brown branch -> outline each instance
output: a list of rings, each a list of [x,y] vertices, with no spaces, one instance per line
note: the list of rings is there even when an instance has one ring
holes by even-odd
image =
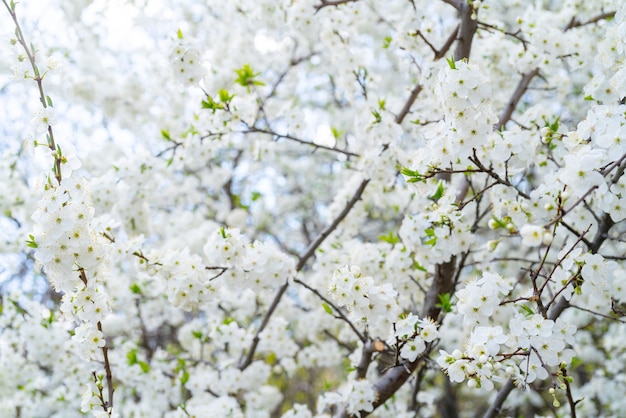
[[[327,146],[304,140],[300,138],[287,134],[280,134],[270,130],[259,128],[253,126],[244,131],[240,132],[245,134],[252,133],[261,133],[273,136],[279,139],[288,139],[295,142],[302,144],[308,145],[317,148],[340,153],[350,157],[359,157],[359,154],[354,153],[349,151],[333,147]]]
[[[346,204],[344,208],[331,224],[327,226],[302,254],[296,267],[296,271],[300,271],[304,266],[308,260],[325,239],[336,229],[339,224],[348,214],[360,199],[366,187],[370,180],[368,179],[364,179],[350,200]]]
[[[356,367],[357,379],[362,379],[366,378],[367,371],[372,360],[372,356],[374,352],[374,346],[371,340],[368,340],[364,342],[362,349],[362,354],[359,363]]]
[[[305,265],[308,260],[327,237],[336,229],[339,224],[348,214],[360,198],[370,180],[366,178],[361,184],[351,199],[347,203],[345,207],[329,226],[324,229],[315,240],[309,246],[300,257],[296,267],[298,273]],[[260,335],[265,328],[279,303],[286,291],[289,285],[288,279],[279,289],[263,319],[262,323],[253,338],[252,343],[248,351],[247,355],[241,357],[238,368],[243,371],[251,364],[260,340]]]
[[[411,107],[415,101],[420,92],[422,91],[423,87],[421,84],[417,84],[413,89],[410,94],[402,109],[398,114],[395,119],[396,124],[401,124],[404,119],[409,112]]]
[[[267,325],[271,317],[287,289],[289,285],[288,279],[279,289],[270,306],[264,317],[260,326],[254,336],[249,350],[245,357],[242,355],[239,362],[238,368],[243,371],[252,363],[254,355],[260,341],[260,335]]]
[[[509,100],[501,115],[498,122],[495,127],[495,131],[500,131],[506,124],[511,118],[514,111],[522,97],[527,90],[529,85],[533,78],[539,74],[539,68],[535,68],[535,69],[523,75],[522,79],[519,82],[513,94]]]
[[[346,322],[357,336],[361,342],[365,343],[367,339],[354,325],[345,315],[334,303],[324,296],[316,289],[308,285],[299,279],[295,278],[293,281],[303,286],[317,296],[324,302],[330,306],[339,315],[335,317]]]
[[[8,4],[6,0],[1,0],[7,9],[15,25],[15,34],[18,41],[24,50],[27,56],[33,70],[34,76],[30,77],[37,83],[39,94],[39,99],[44,109],[48,107],[46,96],[43,89],[43,77],[46,75],[41,75],[37,66],[36,63],[35,51],[31,51],[27,43],[20,26],[14,9],[15,5],[12,7]],[[48,139],[47,144],[52,153],[54,160],[53,171],[58,184],[61,184],[62,178],[61,166],[62,162],[62,156],[55,142],[52,126],[48,125],[47,129]]]
[[[577,401],[576,402],[573,398],[569,381],[567,378],[567,370],[563,367],[561,370],[563,374],[564,379],[563,380],[566,386],[566,396],[568,400],[568,403],[570,407],[570,415],[572,418],[576,418],[576,410],[575,410],[577,403],[581,400]]]
[[[530,196],[524,192],[518,189],[509,181],[500,177],[500,175],[491,169],[482,164],[483,163],[479,160],[475,149],[473,151],[473,156],[469,156],[469,160],[473,163],[483,172],[487,174],[492,178],[498,183],[512,188],[516,190],[518,194],[526,199],[530,199]]]
[[[616,12],[612,11],[613,12],[605,12],[598,15],[586,21],[582,22],[577,19],[574,15],[568,24],[564,29],[564,32],[574,28],[581,27],[586,25],[593,24],[606,19],[611,19],[615,16]]]
[[[108,412],[112,411],[113,405],[113,395],[114,391],[112,379],[112,374],[110,364],[108,357],[108,342],[102,347],[104,361],[105,375],[107,383],[108,395]],[[104,334],[102,329],[102,325],[99,320],[97,323],[97,330]]]
[[[316,13],[323,8],[331,6],[338,6],[342,4],[357,2],[360,0],[321,0],[320,4],[314,6],[315,10],[315,14]]]
[[[461,21],[458,32],[457,45],[454,55],[454,60],[459,61],[465,59],[469,59],[471,51],[472,42],[478,26],[477,20],[472,19],[472,15],[478,11],[475,11],[471,5],[464,1],[461,1],[457,3]]]
[[[494,418],[499,415],[502,409],[502,405],[512,390],[514,389],[515,385],[513,380],[508,380],[498,393],[494,401],[490,406],[483,416],[483,418]]]
[[[419,36],[430,48],[433,52],[435,61],[440,59],[444,57],[456,39],[459,32],[460,24],[455,27],[455,28],[450,34],[443,46],[439,49],[436,49],[432,43],[428,41],[428,40],[418,29],[415,33],[415,36]]]

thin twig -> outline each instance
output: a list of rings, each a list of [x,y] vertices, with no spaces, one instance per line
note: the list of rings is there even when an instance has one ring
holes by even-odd
[[[415,101],[417,97],[423,88],[422,84],[417,84],[412,90],[409,96],[402,109],[398,114],[395,119],[396,124],[401,124],[404,119],[409,112],[411,107]]]
[[[605,12],[598,15],[586,21],[582,22],[577,19],[574,15],[568,24],[564,29],[564,32],[574,28],[581,27],[586,25],[593,24],[606,19],[611,19],[615,16],[616,12],[612,11],[613,12]]]
[[[535,68],[535,69],[523,75],[522,79],[519,82],[513,94],[510,98],[500,117],[498,122],[495,127],[495,131],[500,131],[506,124],[511,118],[513,113],[519,102],[527,90],[529,85],[533,78],[539,74],[539,68]]]
[[[273,136],[279,139],[288,139],[298,143],[307,145],[326,150],[340,153],[350,157],[359,157],[359,154],[354,153],[346,150],[328,146],[304,140],[300,138],[287,134],[280,134],[268,129],[258,128],[253,126],[242,132],[240,132],[245,134],[252,133],[261,133]]]
[[[342,4],[344,4],[356,2],[360,0],[321,0],[320,4],[314,6],[315,10],[315,14],[316,13],[323,8],[331,6],[338,6]]]
[[[342,220],[347,216],[361,196],[370,180],[366,178],[361,184],[351,199],[347,202],[345,207],[329,226],[323,230],[315,240],[309,246],[300,257],[296,267],[298,273],[306,264],[309,259],[326,238],[334,231]],[[254,336],[250,348],[245,356],[242,355],[238,368],[243,371],[251,364],[260,340],[260,335],[265,328],[279,303],[286,291],[289,285],[288,279],[279,289],[263,319],[261,324]]]
[[[367,339],[364,334],[360,332],[341,310],[341,309],[334,304],[334,303],[324,296],[316,289],[310,286],[299,279],[295,278],[293,281],[303,286],[317,296],[324,302],[330,306],[337,314],[336,318],[340,319],[346,322],[348,325],[358,337],[361,342],[365,343]]]

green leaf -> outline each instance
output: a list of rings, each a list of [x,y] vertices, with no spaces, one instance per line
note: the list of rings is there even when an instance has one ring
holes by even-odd
[[[452,57],[448,58],[446,58],[446,60],[451,69],[455,70],[457,69],[455,63],[454,58]]]
[[[416,261],[414,261],[412,267],[415,269],[423,272],[427,272],[427,269]]]
[[[128,364],[131,366],[135,364],[137,364],[138,360],[137,359],[137,350],[135,349],[133,349],[129,351],[126,356],[128,361]]]
[[[240,69],[235,70],[237,77],[234,82],[247,88],[248,92],[250,90],[250,86],[254,85],[261,86],[265,85],[265,83],[255,78],[262,73],[255,73],[249,64],[246,64]]]
[[[172,141],[169,131],[165,130],[162,129],[161,132],[162,137],[166,140],[168,141]]]
[[[429,196],[429,199],[435,201],[435,202],[439,200],[442,197],[445,190],[443,184],[443,182],[439,182],[438,187],[436,191],[433,195]]]
[[[183,39],[183,34],[181,30],[182,29],[178,29],[177,31],[177,35],[178,39]]]
[[[202,339],[203,335],[204,334],[200,331],[192,331],[192,335],[196,338],[198,339]]]
[[[386,242],[393,245],[394,244],[398,243],[400,241],[399,236],[392,231],[385,235],[381,235],[377,238],[381,241]]]
[[[253,202],[258,200],[262,197],[262,193],[261,193],[257,191],[253,191],[251,194],[251,199]]]
[[[326,303],[322,303],[322,306],[327,313],[331,315],[333,315],[333,311],[331,307]]]
[[[422,175],[417,171],[411,170],[409,168],[403,167],[400,169],[400,173],[406,177],[408,177],[407,182],[410,183],[414,183],[420,181],[424,181],[424,179]]]
[[[224,109],[224,106],[220,103],[216,102],[211,96],[207,95],[205,100],[203,100],[201,104],[203,109],[209,109],[213,111],[214,114],[216,110],[220,110]]]
[[[586,101],[592,101],[594,100],[593,96],[589,95],[587,96],[585,96],[584,99]]]
[[[383,40],[383,48],[385,49],[389,48],[390,45],[392,41],[392,37],[390,36],[385,36]]]
[[[31,233],[29,236],[29,240],[26,241],[27,246],[31,248],[38,248],[38,246],[34,239],[34,237]]]
[[[372,113],[375,119],[375,122],[373,123],[380,123],[382,120],[381,114],[376,110],[373,110]]]
[[[190,375],[188,371],[184,370],[182,375],[180,379],[181,385],[183,385],[187,383],[190,377]]]
[[[339,139],[345,132],[346,131],[341,131],[335,128],[336,127],[331,127],[331,130],[332,134],[335,139]]]
[[[219,100],[223,103],[227,104],[228,103],[234,98],[234,94],[232,95],[230,95],[228,91],[224,89],[220,89],[218,92],[218,94]]]
[[[133,283],[130,287],[131,292],[134,294],[141,294],[141,289],[139,285],[137,283]]]
[[[220,229],[220,233],[223,239],[226,239],[227,237],[227,235],[224,227],[221,227]]]
[[[532,308],[527,305],[520,305],[520,307],[524,314],[528,316],[532,315],[536,314],[535,313]]]
[[[53,103],[51,98],[49,97],[51,96],[46,96],[46,100],[49,107],[53,107]]]
[[[452,309],[451,298],[450,293],[439,294],[438,297],[439,301],[435,306],[442,309],[444,312],[448,313],[452,311]]]
[[[138,363],[141,369],[144,373],[148,373],[150,371],[150,367],[149,364],[143,361],[139,361]]]

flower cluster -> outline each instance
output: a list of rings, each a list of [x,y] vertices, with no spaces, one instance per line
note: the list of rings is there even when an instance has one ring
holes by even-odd
[[[412,363],[419,355],[425,351],[426,347],[426,343],[432,342],[439,337],[439,332],[436,323],[430,319],[420,319],[409,312],[407,316],[395,322],[394,327],[395,331],[392,336],[387,342],[391,345],[396,345],[396,349],[400,349],[400,357]]]
[[[192,46],[184,39],[181,31],[179,29],[177,41],[170,51],[169,57],[175,77],[178,80],[182,83],[191,85],[196,84],[203,78],[205,70],[202,65],[202,57],[200,51],[196,48]]]
[[[454,157],[470,156],[474,149],[479,150],[486,142],[488,137],[493,131],[493,127],[497,119],[490,102],[491,87],[487,79],[476,65],[461,60],[440,71],[439,82],[440,96],[443,103],[445,123],[448,129],[441,140],[448,144],[441,149],[449,149]],[[446,161],[442,157],[442,162],[445,166],[451,160]]]
[[[233,228],[220,228],[209,236],[203,250],[206,258],[211,265],[222,266],[229,269],[223,276],[223,283],[230,288],[238,290],[249,289],[259,292],[265,289],[272,289],[278,287],[295,274],[295,264],[293,260],[270,244],[259,241],[249,242],[241,233],[239,229]]]
[[[375,283],[374,278],[362,275],[359,266],[347,266],[336,270],[328,285],[328,292],[338,305],[347,308],[349,312],[349,318],[363,327],[367,327],[371,335],[386,336],[392,323],[396,320],[400,312],[396,299],[397,293],[389,283],[379,285]]]
[[[484,272],[481,278],[470,281],[457,294],[458,301],[456,305],[459,313],[463,315],[464,324],[469,325],[483,324],[487,322],[498,305],[500,301],[501,296],[507,294],[512,287],[508,280],[502,278],[499,274]]]

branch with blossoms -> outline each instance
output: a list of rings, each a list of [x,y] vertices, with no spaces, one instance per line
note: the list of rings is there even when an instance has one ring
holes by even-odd
[[[31,78],[36,82],[39,93],[39,99],[43,109],[35,115],[34,120],[35,124],[47,132],[47,147],[49,148],[54,159],[53,173],[59,185],[62,180],[62,173],[61,169],[64,159],[61,149],[55,142],[52,125],[56,123],[53,107],[52,99],[44,93],[43,82],[46,72],[42,74],[36,63],[34,45],[29,46],[26,41],[17,18],[16,10],[16,3],[12,0],[8,4],[6,0],[2,0],[14,23],[15,27],[16,42],[20,44],[26,54],[34,75],[31,76],[27,73],[23,74],[25,78]]]
[[[296,266],[296,272],[301,271],[308,261],[323,242],[339,225],[350,212],[354,206],[360,199],[370,179],[365,179],[357,189],[354,194],[334,220],[325,228],[301,255]],[[268,324],[270,319],[290,284],[288,279],[278,290],[252,340],[252,344],[245,355],[242,352],[238,367],[241,370],[245,370],[252,362],[258,345],[260,341],[260,335]]]
[[[23,77],[32,79],[37,83],[42,110],[36,116],[36,125],[45,129],[38,129],[46,132],[47,146],[50,150],[54,161],[52,171],[58,184],[54,185],[49,182],[45,187],[38,211],[33,217],[40,225],[39,230],[34,233],[27,242],[30,247],[35,248],[35,259],[43,265],[47,278],[56,289],[66,293],[62,301],[63,306],[80,324],[75,330],[73,338],[83,345],[83,357],[93,360],[93,353],[99,348],[102,354],[108,395],[105,401],[101,383],[97,382],[99,393],[95,395],[100,401],[100,407],[108,417],[116,416],[113,412],[113,396],[114,392],[112,372],[108,354],[109,347],[105,339],[100,319],[107,309],[106,293],[99,286],[96,279],[88,280],[85,265],[89,265],[90,272],[94,273],[103,256],[97,252],[97,238],[90,233],[90,222],[93,214],[87,202],[86,189],[82,181],[71,177],[63,178],[62,165],[68,161],[55,141],[52,127],[56,122],[53,110],[52,99],[44,93],[43,80],[46,74],[41,72],[36,63],[36,51],[33,45],[28,46],[16,15],[16,4],[12,1],[2,0],[15,25],[16,42],[20,44],[27,56],[34,75],[30,75],[26,72]],[[78,280],[68,278],[71,274],[69,269],[77,266]],[[75,246],[71,255],[66,248],[71,245]],[[95,300],[98,291],[103,300]],[[53,220],[57,225],[49,223]]]
[[[326,7],[336,7],[343,4],[358,2],[360,0],[321,0],[320,4],[314,6],[316,12]]]

